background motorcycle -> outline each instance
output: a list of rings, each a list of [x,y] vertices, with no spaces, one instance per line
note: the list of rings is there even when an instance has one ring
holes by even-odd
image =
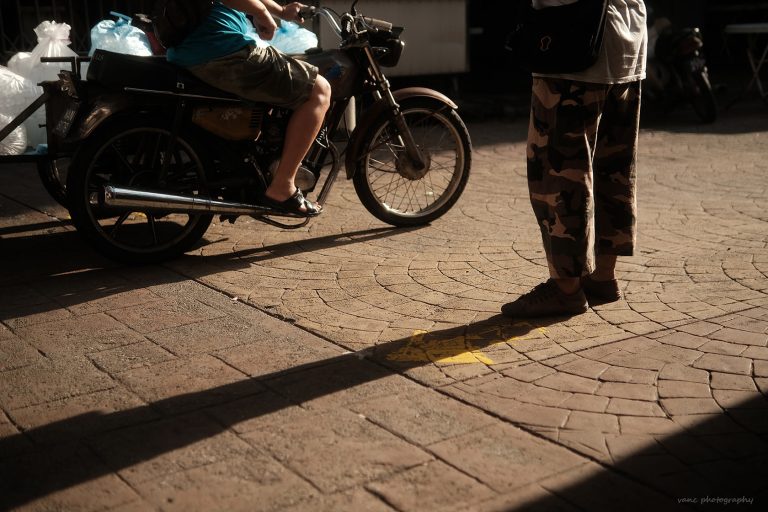
[[[701,122],[710,123],[717,119],[717,105],[709,77],[706,62],[702,52],[703,46],[702,34],[698,28],[675,28],[667,18],[654,16],[649,12],[649,36],[647,77],[643,85],[644,100],[661,111],[668,111],[681,104],[690,103]]]
[[[97,51],[90,62],[87,82],[66,71],[53,88],[49,113],[54,113],[54,143],[78,147],[67,174],[68,207],[75,227],[96,249],[113,258],[131,263],[165,260],[189,249],[202,237],[215,214],[232,221],[243,214],[286,229],[304,226],[310,219],[300,218],[289,224],[275,218],[290,216],[258,204],[279,161],[290,111],[264,104],[254,104],[210,87],[159,57],[140,57]],[[400,38],[402,28],[356,13],[356,0],[348,13],[339,16],[323,8],[305,14],[323,16],[341,39],[339,50],[311,51],[299,57],[316,65],[332,85],[332,101],[325,124],[300,169],[297,184],[304,192],[311,193],[326,176],[316,202],[324,204],[340,169],[342,156],[329,135],[343,132],[346,107],[355,96],[368,98],[369,107],[361,114],[356,127],[345,139],[345,168],[364,207],[378,219],[396,226],[424,225],[446,213],[460,197],[470,173],[472,148],[469,135],[453,101],[437,91],[413,87],[392,92],[381,67],[397,65],[404,45]]]

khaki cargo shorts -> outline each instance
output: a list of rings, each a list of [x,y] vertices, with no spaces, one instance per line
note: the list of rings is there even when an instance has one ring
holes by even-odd
[[[277,106],[294,109],[306,102],[313,88],[318,72],[315,66],[286,55],[271,47],[259,48],[254,45],[249,45],[234,53],[199,65],[188,68],[191,73],[210,85],[254,102],[262,102]]]

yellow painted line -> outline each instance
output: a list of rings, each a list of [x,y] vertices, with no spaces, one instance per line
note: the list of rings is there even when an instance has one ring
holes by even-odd
[[[463,335],[445,338],[436,337],[428,331],[422,330],[414,331],[407,343],[403,346],[385,356],[385,360],[403,362],[432,362],[438,364],[469,364],[480,363],[491,365],[495,362],[481,349],[500,344],[512,344],[538,337],[534,333],[546,334],[547,330],[542,327],[535,327],[527,323],[517,323],[512,327],[530,327],[530,333],[521,336],[503,337],[502,326],[496,326],[467,336]]]

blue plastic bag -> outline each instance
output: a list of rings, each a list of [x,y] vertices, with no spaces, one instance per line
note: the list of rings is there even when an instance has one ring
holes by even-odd
[[[146,34],[140,29],[131,25],[132,18],[116,12],[110,12],[118,21],[108,20],[102,20],[91,29],[91,47],[89,55],[93,55],[96,49],[101,49],[119,53],[142,56],[149,56],[153,54]]]
[[[287,54],[301,54],[305,53],[307,49],[317,47],[319,41],[315,33],[301,27],[295,23],[281,20],[281,24],[275,32],[273,38],[265,43]],[[256,35],[257,44],[261,41]]]

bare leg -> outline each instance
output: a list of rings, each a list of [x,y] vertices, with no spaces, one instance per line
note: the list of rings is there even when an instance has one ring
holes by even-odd
[[[321,127],[330,103],[331,87],[325,78],[318,75],[311,93],[307,101],[295,110],[290,119],[287,128],[285,141],[280,162],[272,181],[265,194],[271,199],[281,201],[288,199],[296,190],[294,181],[299,165],[309,150]]]
[[[563,293],[570,295],[577,292],[581,287],[579,278],[555,278],[554,280],[555,282]]]

